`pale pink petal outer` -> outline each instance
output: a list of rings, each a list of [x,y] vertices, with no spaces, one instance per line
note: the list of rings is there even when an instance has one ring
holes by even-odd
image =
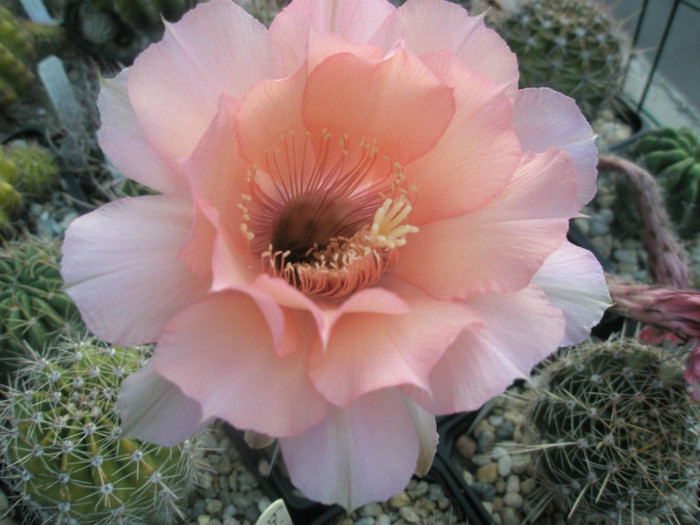
[[[513,129],[520,140],[523,151],[542,152],[551,147],[556,147],[564,150],[571,155],[576,171],[578,188],[577,203],[580,208],[592,199],[596,191],[597,166],[598,158],[594,132],[573,99],[548,88],[528,88],[519,91],[514,103]]]
[[[368,43],[378,45],[388,52],[399,38],[403,41],[408,51],[419,56],[427,53],[446,50],[452,51],[460,62],[470,69],[505,87],[507,94],[511,97],[515,96],[519,77],[517,59],[500,36],[484,24],[483,17],[470,17],[462,7],[445,0],[408,1],[394,12],[371,39]]]
[[[305,373],[306,351],[315,335],[313,321],[309,315],[299,315],[295,320],[300,333],[299,349],[282,357],[276,354],[267,320],[252,298],[241,292],[223,292],[212,295],[182,311],[169,323],[160,339],[153,361],[154,370],[168,380],[179,386],[183,393],[199,402],[206,417],[217,416],[237,427],[273,436],[289,436],[298,434],[322,419],[328,404],[316,391]]]
[[[423,296],[405,296],[401,298],[411,309],[410,313],[388,315],[380,313],[346,313],[334,323],[327,349],[315,348],[309,356],[308,373],[317,390],[327,399],[338,406],[346,406],[363,395],[378,389],[408,384],[427,389],[429,385],[429,373],[444,351],[455,339],[462,330],[470,326],[481,324],[481,319],[474,311],[462,304],[436,300]]]
[[[107,204],[88,214],[74,220],[66,232],[62,249],[63,255],[61,270],[66,292],[76,303],[88,328],[99,337],[124,346],[154,342],[175,313],[204,296],[209,288],[210,278],[197,276],[176,256],[190,233],[193,221],[191,204],[182,200],[162,195],[117,200]]]
[[[184,395],[178,387],[153,371],[152,365],[150,361],[140,370],[130,375],[122,382],[118,397],[118,406],[121,422],[121,428],[123,435],[167,447],[171,447],[191,437],[208,426],[214,418],[204,418],[199,404],[194,400]]]
[[[433,369],[430,376],[430,393],[411,386],[402,387],[404,392],[426,409],[437,415],[477,409],[487,401],[505,390],[515,378],[527,378],[533,366],[556,350],[563,336],[565,322],[561,311],[549,305],[543,291],[533,285],[514,293],[474,295],[467,302],[482,315],[488,326],[482,330],[465,330],[447,350],[442,358]]]
[[[264,78],[277,78],[285,75],[281,57],[269,39],[265,27],[230,0],[213,0],[200,5],[186,13],[177,24],[165,24],[166,30],[162,41],[152,45],[136,58],[129,77],[128,87],[129,97],[140,122],[152,142],[161,153],[175,159],[185,157],[190,154],[217,111],[220,94],[225,94],[238,98],[255,82]]]
[[[401,491],[405,487],[416,467],[419,453],[419,444],[411,414],[398,390],[390,389],[371,393],[358,399],[348,407],[342,408],[330,406],[325,420],[298,436],[279,439],[284,460],[292,481],[308,498],[328,504],[338,503],[349,511],[369,502],[385,500]]]
[[[454,218],[422,225],[418,233],[412,234],[401,249],[401,257],[396,267],[392,270],[393,274],[434,296],[445,299],[463,298],[473,293],[514,291],[526,286],[547,257],[561,245],[568,229],[568,220],[577,213],[575,175],[571,159],[566,152],[553,148],[541,154],[526,154],[508,186],[492,202],[475,212]]]
[[[367,60],[344,53],[329,57],[309,74],[302,99],[302,113],[306,127],[314,137],[321,136],[323,130],[327,130],[334,137],[348,136],[351,143],[357,143],[364,137],[371,143],[376,139],[378,154],[405,165],[433,148],[447,127],[455,112],[455,103],[451,88],[440,82],[422,62],[402,49],[397,49],[390,57],[379,62]]]
[[[334,33],[349,41],[366,43],[383,22],[395,9],[387,0],[295,0],[275,17],[270,27],[270,37],[282,51],[288,71],[295,71],[301,64],[306,54],[309,36],[313,33]]]
[[[188,194],[187,181],[176,165],[172,165],[153,149],[135,115],[127,94],[127,81],[130,68],[125,68],[115,78],[103,80],[97,104],[100,113],[101,125],[97,135],[100,146],[114,166],[126,177],[136,181],[162,193]]]
[[[416,467],[415,474],[419,476],[424,476],[430,470],[436,451],[439,440],[439,435],[436,429],[436,422],[434,414],[426,410],[406,396],[403,397],[410,412],[419,440],[419,455]]]
[[[513,116],[512,103],[505,95],[503,87],[466,68],[457,61],[451,52],[439,52],[422,56],[423,61],[442,82],[453,88],[456,101],[456,112],[446,131],[432,150],[405,168],[407,182],[417,187],[416,198],[410,220],[412,224],[419,226],[424,223],[457,215],[478,209],[502,191],[511,178],[520,160],[520,143],[510,127]]]
[[[566,333],[559,346],[567,346],[580,343],[587,337],[592,327],[598,323],[606,309],[612,304],[602,268],[591,252],[565,241],[559,249],[549,256],[533,278],[533,283],[537,284],[545,293],[549,302],[562,311],[566,319]]]

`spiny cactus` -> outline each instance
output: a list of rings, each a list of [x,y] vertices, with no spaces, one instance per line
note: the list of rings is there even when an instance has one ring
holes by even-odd
[[[51,151],[39,145],[22,141],[16,141],[10,144],[0,146],[0,228],[7,228],[12,217],[20,208],[23,200],[36,199],[46,194],[58,182],[59,170]]]
[[[543,443],[537,452],[540,471],[550,490],[577,518],[615,523],[633,523],[635,517],[664,515],[674,509],[690,510],[695,508],[695,492],[698,476],[698,404],[690,399],[680,362],[657,347],[649,347],[629,338],[600,343],[588,343],[566,350],[544,366],[542,379],[545,386],[534,391],[527,412]]]
[[[129,348],[105,347],[94,339],[80,342],[68,342],[52,350],[52,354],[38,354],[19,372],[17,384],[10,389],[2,407],[2,419],[7,425],[0,433],[4,462],[4,477],[21,497],[22,501],[45,521],[86,525],[99,524],[149,525],[174,523],[182,515],[180,508],[192,490],[192,444],[187,441],[177,447],[167,448],[141,442],[122,436],[116,405],[116,395],[122,380],[145,364],[147,353],[146,347]]]
[[[31,348],[41,349],[61,335],[80,329],[79,314],[74,304],[61,290],[63,282],[59,271],[60,246],[57,241],[32,237],[21,241],[16,241],[0,251],[0,372],[4,373],[14,368],[17,357],[24,355],[26,350],[25,341]]]
[[[679,234],[686,238],[694,238],[700,229],[700,140],[697,134],[688,128],[676,130],[669,127],[650,131],[631,151],[631,156],[642,159],[647,168],[657,177],[664,190],[667,207],[672,219],[678,227]]]
[[[624,47],[615,25],[598,3],[590,0],[533,0],[522,5],[519,11],[500,22],[498,29],[518,58],[521,87],[538,87],[547,86],[575,98],[583,113],[590,119],[612,99],[618,89],[624,64]]]
[[[16,19],[8,9],[0,6],[0,103],[5,103],[15,101],[19,93],[24,92],[35,80],[35,76],[25,63],[26,59],[32,55],[34,48],[30,33]]]

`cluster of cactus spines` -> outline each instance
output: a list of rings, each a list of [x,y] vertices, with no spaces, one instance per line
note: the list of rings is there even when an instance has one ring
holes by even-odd
[[[574,516],[614,523],[635,523],[634,518],[666,515],[679,510],[694,513],[696,486],[699,472],[697,423],[700,412],[698,404],[690,399],[681,364],[657,347],[650,347],[630,339],[618,339],[600,343],[587,343],[566,350],[543,367],[543,386],[534,390],[526,412],[542,441],[536,452],[541,481]]]
[[[182,515],[181,507],[186,503],[193,486],[193,448],[189,440],[171,449],[141,442],[122,435],[116,403],[117,393],[122,380],[146,363],[148,351],[145,347],[126,348],[107,347],[93,339],[79,342],[67,341],[53,349],[51,354],[35,354],[18,373],[16,384],[10,388],[2,405],[2,420],[5,426],[0,432],[3,458],[4,478],[20,496],[24,505],[47,523],[148,525],[175,523]]]
[[[108,12],[116,14],[122,21],[132,28],[141,29],[147,29],[159,24],[162,16],[167,20],[171,21],[175,21],[181,17],[187,9],[195,3],[193,0],[90,0],[91,5],[98,11]]]
[[[690,238],[694,237],[700,229],[700,140],[697,134],[688,128],[678,129],[663,128],[652,131],[639,141],[630,153],[636,158],[641,158],[650,172],[656,176],[664,190],[667,207],[672,219],[677,225],[679,234],[683,237]]]
[[[0,251],[0,373],[4,373],[13,369],[18,357],[25,355],[27,345],[35,349],[41,349],[50,344],[61,335],[81,330],[78,311],[70,298],[61,291],[63,283],[59,267],[60,247],[58,240],[31,237],[11,243]]]
[[[615,23],[597,2],[590,0],[533,0],[522,5],[519,11],[501,21],[497,29],[517,56],[519,65],[521,87],[549,87],[575,98],[583,113],[590,119],[613,98],[619,87],[625,60],[625,47]]]
[[[57,184],[59,177],[59,169],[52,152],[48,149],[36,144],[19,141],[4,145],[0,145],[0,228],[6,228],[14,215],[20,209],[22,202],[41,197]]]
[[[32,54],[34,50],[31,35],[13,15],[8,9],[0,6],[0,103],[7,103],[16,100],[18,95],[26,91],[36,78],[34,74],[27,66],[25,62]]]

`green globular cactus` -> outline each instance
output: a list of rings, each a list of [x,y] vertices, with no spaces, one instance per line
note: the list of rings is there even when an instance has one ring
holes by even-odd
[[[117,393],[122,380],[147,362],[146,347],[127,348],[107,347],[93,339],[80,342],[68,342],[52,350],[51,356],[36,354],[19,373],[16,385],[11,388],[1,408],[6,428],[0,432],[4,462],[4,478],[27,506],[46,523],[150,525],[175,523],[183,515],[181,510],[193,487],[194,448],[188,440],[171,449],[141,442],[122,435],[116,403]]]
[[[545,364],[540,379],[543,386],[534,390],[525,411],[542,441],[536,452],[541,481],[551,495],[580,520],[615,523],[635,523],[634,518],[662,516],[678,510],[692,512],[696,501],[695,492],[699,473],[697,424],[700,413],[698,404],[690,399],[681,363],[657,347],[650,347],[630,339],[619,339],[601,343],[587,343],[565,350]]]
[[[672,219],[678,227],[678,233],[684,238],[694,238],[700,230],[700,140],[697,134],[688,128],[676,130],[671,128],[661,128],[650,132],[637,143],[630,153],[633,158],[642,160],[650,172],[656,176],[664,191],[667,208]]]
[[[18,96],[29,88],[36,78],[34,74],[24,62],[33,55],[34,49],[31,33],[19,23],[8,9],[0,6],[0,103],[14,102]]]
[[[77,309],[68,296],[61,291],[63,283],[60,273],[60,245],[58,241],[33,237],[24,240],[16,241],[0,250],[0,372],[4,373],[13,369],[18,357],[25,355],[27,346],[39,350],[50,344],[62,334],[69,334],[83,330]]]
[[[9,144],[0,146],[0,228],[6,228],[14,215],[21,209],[21,202],[39,198],[47,194],[57,183],[59,179],[59,168],[51,151],[39,145],[22,141],[16,141]]]
[[[89,0],[95,10],[114,13],[125,23],[132,28],[144,30],[160,25],[161,16],[170,21],[177,21],[195,2],[188,0]]]
[[[519,11],[501,21],[497,28],[518,58],[521,87],[550,87],[574,98],[583,112],[589,120],[612,99],[619,87],[625,60],[624,44],[615,24],[598,3],[591,0],[533,0],[522,5]]]

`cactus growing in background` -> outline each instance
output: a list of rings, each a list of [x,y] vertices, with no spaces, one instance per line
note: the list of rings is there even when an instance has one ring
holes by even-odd
[[[147,29],[160,24],[162,15],[168,21],[177,21],[195,2],[191,0],[89,0],[92,7],[99,11],[113,13],[129,26],[138,29]]]
[[[538,447],[538,465],[552,498],[559,499],[576,516],[594,520],[609,520],[613,523],[634,523],[634,517],[663,515],[672,509],[695,510],[695,492],[698,476],[698,425],[699,405],[690,399],[680,362],[657,347],[648,347],[634,340],[619,339],[601,343],[588,343],[568,349],[547,363],[542,370],[544,387],[534,391],[527,410],[528,416],[545,444]]]
[[[12,102],[34,82],[36,77],[24,62],[33,54],[34,48],[31,35],[15,18],[9,10],[0,6],[0,103]]]
[[[80,342],[68,342],[52,350],[51,356],[37,355],[19,372],[17,384],[9,390],[7,398],[2,405],[2,419],[7,426],[0,433],[4,462],[4,478],[21,497],[25,504],[47,522],[108,525],[112,524],[147,525],[174,523],[181,514],[179,508],[185,501],[192,486],[192,446],[188,441],[177,447],[165,448],[121,436],[119,418],[115,404],[120,382],[143,365],[147,356],[145,348],[104,347],[92,339]]]
[[[12,369],[16,358],[25,354],[25,342],[35,349],[41,349],[62,334],[77,330],[80,325],[78,312],[74,304],[61,290],[63,282],[60,273],[59,261],[60,255],[60,246],[57,241],[37,238],[31,238],[21,241],[16,241],[0,251],[0,371],[5,372]]]
[[[657,178],[665,193],[666,205],[672,220],[676,223],[680,236],[687,238],[694,238],[700,229],[700,140],[696,134],[688,128],[677,129],[663,128],[652,131],[639,141],[629,154],[635,158],[641,158],[646,166]]]
[[[618,89],[625,60],[624,45],[614,23],[597,3],[590,0],[533,0],[522,5],[518,12],[500,22],[498,29],[518,58],[521,87],[536,87],[547,86],[575,98],[579,106],[589,120],[612,99]]]
[[[23,200],[35,199],[44,195],[58,182],[59,170],[51,151],[36,144],[17,141],[10,144],[0,146],[0,229],[7,227],[12,217],[20,208]]]

